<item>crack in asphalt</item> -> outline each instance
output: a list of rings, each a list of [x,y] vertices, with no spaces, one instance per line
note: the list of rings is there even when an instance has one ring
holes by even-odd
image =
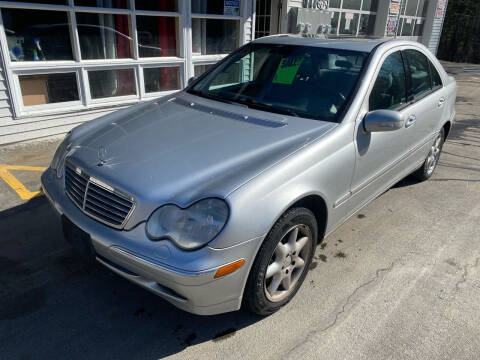
[[[475,263],[471,265],[470,264],[466,264],[463,268],[463,272],[461,277],[459,281],[457,281],[455,285],[455,289],[456,291],[460,290],[460,285],[466,282],[468,274],[468,269],[471,268],[477,268],[480,262],[480,258],[476,258]]]
[[[375,276],[369,280],[363,283],[358,286],[348,295],[341,308],[335,315],[333,320],[330,324],[323,328],[319,330],[313,330],[308,333],[305,340],[294,346],[285,354],[283,358],[290,358],[295,350],[300,346],[310,341],[310,337],[324,332],[335,326],[337,322],[341,315],[345,312],[353,297],[362,289],[375,282],[379,278],[381,274],[385,274],[391,271],[397,263],[399,263],[406,255],[413,254],[418,254],[415,252],[410,252],[407,254],[405,254],[395,260],[387,267],[380,268],[375,271]]]
[[[349,305],[350,301],[354,296],[358,292],[363,288],[371,284],[376,281],[379,277],[381,273],[386,273],[392,270],[397,261],[393,261],[391,265],[385,268],[381,268],[376,270],[375,276],[371,279],[355,288],[353,292],[347,297],[341,309],[336,314],[333,320],[330,324],[315,333],[320,333],[326,331],[331,328],[335,326],[339,317],[345,312],[347,306]]]
[[[388,273],[392,271],[394,267],[409,255],[427,255],[417,251],[409,251],[390,263],[389,266],[380,268],[375,271],[375,276],[356,287],[346,298],[339,311],[337,311],[333,319],[328,325],[319,330],[312,330],[308,332],[303,341],[300,341],[284,354],[283,359],[298,358],[302,358],[302,355],[298,356],[298,353],[294,353],[299,347],[313,340],[312,337],[317,336],[327,331],[335,326],[341,315],[345,313],[355,295],[359,293],[360,290],[374,283],[383,275],[383,277]],[[423,266],[434,267],[438,264],[438,257],[435,257],[433,262],[426,262]],[[480,258],[478,258],[476,264],[480,262]]]

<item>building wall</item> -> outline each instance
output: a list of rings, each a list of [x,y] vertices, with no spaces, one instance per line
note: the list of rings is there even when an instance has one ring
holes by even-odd
[[[12,104],[12,96],[18,96],[18,90],[12,89],[13,80],[8,78],[4,62],[8,57],[4,54],[6,46],[1,46],[2,55],[0,59],[0,145],[21,141],[41,138],[65,133],[77,125],[116,110],[124,106],[118,104],[114,107],[106,105],[89,110],[77,111],[69,111],[65,108],[63,112],[50,115],[32,114],[15,117],[15,109]],[[434,54],[437,49],[444,17],[438,18],[435,15],[437,8],[437,0],[430,0],[426,20],[424,26],[424,33],[422,38],[410,37],[414,40],[418,40],[425,44]],[[241,4],[242,8],[241,12],[242,18],[240,28],[241,43],[246,43],[253,39],[255,31],[255,8],[256,0],[243,0]],[[290,9],[294,7],[302,7],[306,4],[304,0],[272,0],[272,17],[280,19],[280,32],[288,32],[289,27],[288,23]],[[372,36],[382,36],[385,30],[389,0],[380,0]],[[185,53],[186,76],[182,76],[184,84],[188,80],[184,77],[193,75],[193,61],[199,63],[210,64],[217,60],[201,60]],[[191,34],[191,29],[182,28],[179,35],[188,38]],[[184,40],[186,46],[191,46],[191,41]],[[183,2],[181,6],[187,6]],[[277,24],[271,25],[276,28]],[[131,101],[129,105],[135,103]]]
[[[328,10],[336,13],[340,11],[344,13],[356,14],[360,13],[360,18],[369,14],[375,15],[375,22],[368,35],[376,38],[396,36],[398,38],[421,42],[425,45],[435,54],[437,49],[442,30],[443,22],[447,6],[447,0],[425,0],[426,8],[422,1],[414,0],[379,0],[376,10],[374,9],[369,10],[363,8],[364,1],[358,0],[361,9],[348,9],[344,7],[344,1],[340,0],[334,1],[330,0]],[[283,19],[284,23],[291,22],[295,19],[290,15],[293,8],[315,7],[322,1],[312,0],[283,0],[286,4]],[[389,18],[398,19],[397,30],[392,33],[387,31],[387,23]],[[350,37],[355,36],[362,37],[362,35],[341,35],[341,33],[331,32],[327,36],[332,37],[338,36],[343,37]],[[283,26],[283,32],[290,32],[296,27],[291,24]],[[421,23],[423,20],[423,35],[419,36],[416,25]],[[400,8],[396,15],[390,11],[390,6],[399,6]],[[441,16],[437,16],[437,13],[439,4],[443,4],[443,12]],[[412,14],[410,5],[413,1],[416,11]],[[412,30],[406,32],[406,34],[402,34],[402,27]],[[404,21],[414,25],[410,28],[406,27]],[[422,13],[424,9],[427,9],[426,13]],[[407,8],[408,6],[408,11],[404,12]]]
[[[113,111],[115,109],[102,109],[87,111],[80,113],[68,113],[60,115],[40,116],[28,117],[20,119],[14,119],[8,86],[8,82],[6,81],[3,60],[1,60],[0,73],[0,145],[52,136],[66,133],[74,127],[82,123]]]
[[[10,56],[5,54],[6,45],[0,47],[1,56],[0,61],[0,145],[23,141],[43,138],[66,133],[74,127],[82,123],[119,109],[126,105],[118,105],[114,106],[104,105],[91,110],[75,111],[69,111],[65,109],[61,112],[49,115],[35,114],[35,113],[16,117],[14,108],[12,104],[12,96],[18,96],[18,89],[9,89],[13,84],[13,80],[9,81],[4,62]],[[241,44],[251,41],[254,35],[254,29],[253,25],[255,0],[242,0],[240,4],[241,8],[240,39]],[[218,60],[218,57],[195,57],[184,55],[186,76],[181,76],[183,85],[187,81],[186,77],[193,75],[193,61],[197,64],[210,64]],[[185,36],[183,43],[187,46],[191,46],[191,42],[187,38],[191,33],[190,29],[179,28],[179,36]],[[184,7],[189,0],[180,0],[179,6]],[[141,101],[130,100],[128,105],[132,105],[137,102]]]
[[[446,12],[448,3],[448,0],[441,0],[439,1],[433,1],[429,4],[428,11],[427,20],[425,24],[425,29],[424,34],[421,41],[432,53],[436,54],[439,44]],[[439,3],[444,2],[444,7],[442,11],[439,7]],[[441,16],[437,16],[437,11],[443,12]]]
[[[12,117],[11,105],[10,100],[8,88],[8,83],[5,78],[3,62],[0,56],[0,126],[3,126],[3,119],[11,119]]]

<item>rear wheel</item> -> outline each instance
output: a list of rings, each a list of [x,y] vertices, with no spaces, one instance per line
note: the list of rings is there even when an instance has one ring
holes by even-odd
[[[305,208],[294,208],[285,213],[277,222],[267,236],[261,247],[250,272],[244,295],[244,302],[248,309],[257,314],[265,315],[273,313],[289,302],[297,292],[306,277],[314,253],[317,236],[317,224],[313,213]]]
[[[422,167],[413,173],[413,176],[422,181],[429,179],[433,174],[436,167],[438,163],[444,142],[445,134],[443,127],[435,139],[423,164]]]

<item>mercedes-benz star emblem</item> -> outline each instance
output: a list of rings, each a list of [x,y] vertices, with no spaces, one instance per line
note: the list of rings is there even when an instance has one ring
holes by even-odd
[[[103,146],[99,146],[98,151],[98,158],[99,162],[98,162],[97,166],[103,166],[106,162],[106,155],[107,151],[105,147]]]

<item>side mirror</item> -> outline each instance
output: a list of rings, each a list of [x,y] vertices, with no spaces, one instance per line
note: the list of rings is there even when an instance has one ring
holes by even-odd
[[[398,112],[390,110],[377,110],[367,113],[363,121],[363,125],[366,132],[381,132],[398,130],[404,126],[404,119],[402,115]]]
[[[189,79],[187,83],[187,85],[191,85],[197,78],[198,77],[194,76],[190,78]]]

